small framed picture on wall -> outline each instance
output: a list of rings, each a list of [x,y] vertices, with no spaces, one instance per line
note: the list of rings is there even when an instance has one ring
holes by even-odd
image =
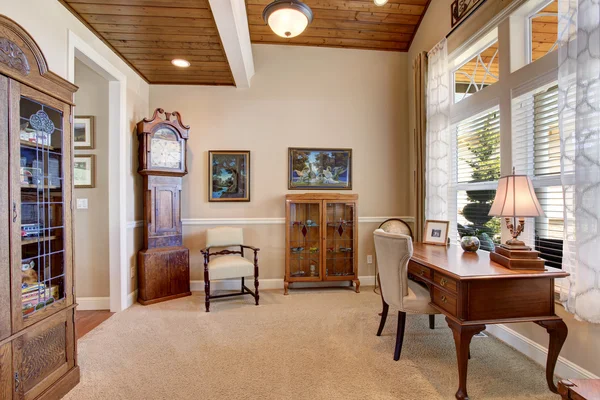
[[[209,202],[250,202],[250,151],[217,151],[211,150],[209,153]]]
[[[89,150],[94,149],[95,124],[95,120],[94,116],[76,116],[74,119],[74,149]]]
[[[427,220],[425,224],[425,228],[424,232],[423,243],[428,244],[442,245],[446,246],[447,242],[449,226],[449,221],[433,220]]]
[[[73,179],[75,188],[95,188],[95,155],[75,155],[74,160]]]

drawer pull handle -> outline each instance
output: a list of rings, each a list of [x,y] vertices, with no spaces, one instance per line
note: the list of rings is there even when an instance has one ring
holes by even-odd
[[[424,276],[425,272],[425,270],[420,270],[419,274],[421,275],[419,276]]]
[[[440,283],[440,284],[442,287],[446,286],[447,280],[445,278],[441,278]]]
[[[441,300],[443,303],[447,303],[447,299],[445,295],[443,295],[441,296]]]

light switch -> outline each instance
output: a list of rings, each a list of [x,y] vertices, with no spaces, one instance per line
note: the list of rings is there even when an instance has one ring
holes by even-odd
[[[77,201],[77,209],[88,209],[88,199],[86,198],[78,198]]]
[[[373,263],[373,259],[372,255],[367,255],[367,264],[371,264]]]

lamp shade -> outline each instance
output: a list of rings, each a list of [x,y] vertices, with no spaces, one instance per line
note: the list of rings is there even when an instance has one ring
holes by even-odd
[[[292,38],[301,34],[312,21],[313,17],[312,10],[305,4],[298,0],[276,0],[266,6],[263,12],[263,17],[274,33],[281,37],[288,38]]]
[[[529,177],[525,175],[510,175],[500,178],[494,201],[488,215],[492,216],[509,217],[533,217],[544,216],[544,213],[539,203],[531,181]]]

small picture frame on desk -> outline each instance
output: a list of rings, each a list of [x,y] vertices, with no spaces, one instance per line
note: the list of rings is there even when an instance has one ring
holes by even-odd
[[[426,220],[423,238],[423,243],[428,244],[440,245],[441,246],[446,246],[447,244],[449,225],[449,221],[433,220]]]

